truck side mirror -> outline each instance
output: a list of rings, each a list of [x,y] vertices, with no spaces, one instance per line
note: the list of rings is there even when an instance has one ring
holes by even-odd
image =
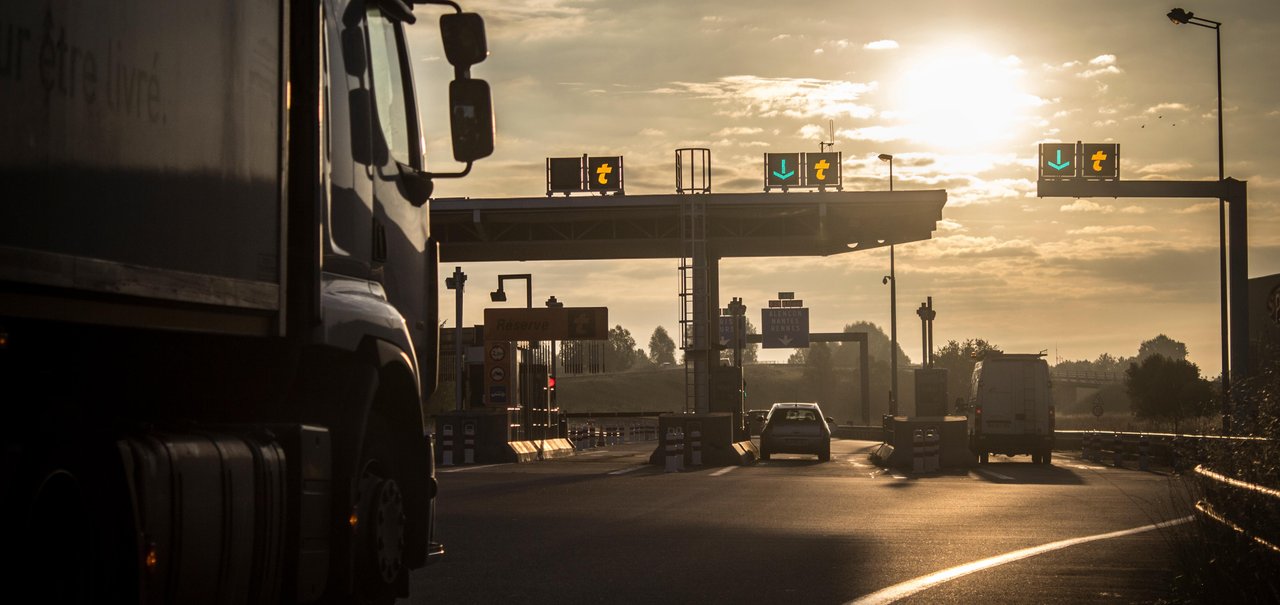
[[[484,61],[488,54],[487,43],[483,18],[478,13],[450,13],[440,16],[440,26],[441,36],[447,60],[453,67],[466,68]]]
[[[459,79],[451,82],[449,88],[450,120],[454,160],[461,162],[471,162],[491,155],[494,150],[494,122],[490,87],[486,81],[477,79]]]

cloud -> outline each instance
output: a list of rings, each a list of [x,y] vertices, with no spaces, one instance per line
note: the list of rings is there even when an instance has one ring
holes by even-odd
[[[723,128],[711,134],[711,136],[724,137],[739,135],[750,135],[762,133],[764,129],[753,127],[736,126]]]
[[[865,94],[878,88],[876,81],[867,83],[809,78],[773,78],[749,75],[726,76],[710,82],[673,82],[670,86],[651,90],[654,94],[679,94],[712,101],[723,108],[721,113],[730,117],[759,117],[770,118],[782,116],[795,118],[848,116],[855,118],[869,118],[876,114],[872,107],[856,102]]]
[[[1085,199],[1078,199],[1070,204],[1060,206],[1059,210],[1063,212],[1072,213],[1100,213],[1107,214],[1113,212],[1114,208],[1110,206],[1104,206]]]
[[[891,50],[899,48],[899,44],[897,41],[889,39],[881,39],[864,44],[862,48],[869,50]]]
[[[771,42],[786,40],[791,38],[792,36],[791,34],[787,34],[779,34],[770,39]]]
[[[1073,235],[1090,235],[1123,234],[1147,233],[1158,231],[1155,227],[1148,225],[1132,225],[1100,226],[1092,225],[1078,229],[1068,230],[1067,233]]]
[[[1090,60],[1089,63],[1096,66],[1105,66],[1114,65],[1116,62],[1116,56],[1112,54],[1102,54]]]
[[[1123,70],[1113,65],[1108,65],[1105,67],[1086,70],[1077,74],[1078,77],[1088,79],[1097,77],[1103,75],[1123,73]]]
[[[1119,212],[1125,214],[1144,214],[1148,211],[1146,208],[1139,206],[1127,206],[1120,209]]]
[[[1182,103],[1174,102],[1164,102],[1150,107],[1145,110],[1145,113],[1152,114],[1156,114],[1168,111],[1188,111],[1189,107]]]
[[[813,54],[817,55],[824,54],[825,51],[821,48],[817,48],[813,50]]]
[[[1135,172],[1142,174],[1159,174],[1163,175],[1193,168],[1192,164],[1188,162],[1164,162],[1162,163],[1154,163],[1145,165],[1135,169]]]
[[[1174,211],[1177,214],[1194,214],[1218,210],[1218,202],[1202,202]]]
[[[957,234],[936,237],[927,244],[913,247],[913,255],[925,259],[932,259],[962,257],[969,258],[982,257],[986,258],[1033,257],[1039,256],[1034,244],[1030,240],[1018,239],[1006,240],[991,236],[979,237],[969,235]]]
[[[661,130],[652,128],[645,128],[641,130],[640,129],[639,134],[643,136],[665,136],[665,132]]]

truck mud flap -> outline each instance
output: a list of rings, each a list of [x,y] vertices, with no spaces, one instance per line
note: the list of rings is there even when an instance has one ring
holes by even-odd
[[[278,602],[280,598],[280,572],[285,529],[286,475],[285,450],[275,441],[228,433],[198,432],[180,433],[154,432],[117,441],[133,496],[142,572],[140,584],[144,602],[187,603],[245,603]]]

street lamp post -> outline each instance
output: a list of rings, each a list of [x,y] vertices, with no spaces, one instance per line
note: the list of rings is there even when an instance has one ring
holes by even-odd
[[[490,293],[492,302],[506,302],[507,298],[504,287],[504,282],[508,280],[521,280],[526,282],[526,308],[532,309],[532,274],[503,274],[498,276],[498,289]],[[521,426],[529,426],[531,431],[532,424],[529,418],[523,396],[521,396],[520,406],[524,409],[520,412]],[[525,369],[522,374],[524,385],[528,385],[530,376],[528,360],[523,365]],[[530,388],[526,386],[521,389]]]
[[[889,406],[891,415],[897,415],[898,409],[897,403],[898,387],[897,355],[896,288],[895,255],[894,245],[890,243],[890,274],[882,279],[882,284],[886,283],[890,286],[891,306],[891,349],[890,353],[891,371],[891,388]],[[893,154],[879,154],[878,159],[889,162],[889,190],[893,192]]]
[[[1231,374],[1230,370],[1228,300],[1228,277],[1226,239],[1226,216],[1225,201],[1219,197],[1220,281],[1220,316],[1223,411],[1224,432],[1230,433],[1230,386]],[[1174,8],[1166,15],[1174,25],[1188,24],[1213,29],[1215,33],[1216,51],[1218,151],[1218,177],[1220,182],[1225,179],[1223,109],[1220,22],[1198,17],[1192,13],[1180,8]]]

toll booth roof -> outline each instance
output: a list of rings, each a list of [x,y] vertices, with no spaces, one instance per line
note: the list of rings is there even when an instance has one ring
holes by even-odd
[[[431,202],[432,236],[441,243],[441,262],[650,258],[677,258],[681,256],[681,220],[683,204],[705,203],[707,250],[713,257],[821,256],[930,239],[948,197],[945,190],[885,191],[718,193],[695,195],[627,195],[478,199],[462,198],[437,199]]]

